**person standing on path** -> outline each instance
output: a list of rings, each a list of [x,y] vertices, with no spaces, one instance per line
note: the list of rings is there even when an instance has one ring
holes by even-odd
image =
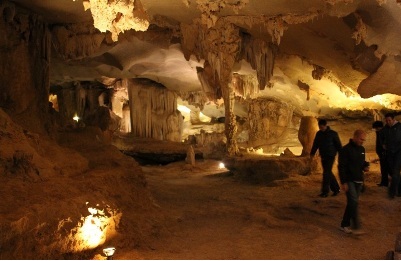
[[[366,139],[366,133],[362,130],[355,130],[352,140],[350,139],[349,143],[342,148],[339,153],[338,166],[340,182],[344,191],[346,192],[347,202],[346,208],[341,223],[340,229],[349,235],[351,233],[356,235],[364,233],[360,230],[361,226],[358,210],[358,203],[360,194],[364,185],[364,172],[369,171],[369,163],[365,161],[365,149],[362,145]]]
[[[376,143],[375,147],[376,153],[377,154],[379,158],[381,177],[381,181],[377,185],[379,186],[388,187],[389,181],[389,174],[385,155],[385,151],[383,145],[383,131],[384,125],[382,121],[377,121],[373,122],[372,127],[375,131],[376,135]]]
[[[387,165],[389,169],[388,170],[390,174],[391,178],[388,194],[390,199],[394,198],[396,195],[401,196],[400,182],[401,160],[401,123],[396,120],[394,113],[387,113],[385,116],[386,125],[383,131],[383,146],[385,150],[386,158]]]
[[[310,154],[310,159],[312,160],[318,149],[321,158],[321,162],[323,170],[323,177],[320,197],[327,197],[330,190],[333,192],[332,196],[336,196],[340,191],[340,187],[332,171],[332,169],[337,153],[342,147],[342,145],[337,132],[333,130],[327,125],[327,121],[323,119],[318,121],[319,130],[315,136]]]

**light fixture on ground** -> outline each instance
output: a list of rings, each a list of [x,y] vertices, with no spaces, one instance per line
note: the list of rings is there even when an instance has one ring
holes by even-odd
[[[225,167],[224,163],[222,162],[220,162],[219,165],[219,169],[224,169]]]
[[[73,118],[74,121],[78,122],[80,118],[79,118],[77,114],[75,114]]]
[[[113,247],[107,247],[109,248],[105,248],[104,247],[103,252],[106,256],[108,261],[109,260],[112,260],[116,249]]]

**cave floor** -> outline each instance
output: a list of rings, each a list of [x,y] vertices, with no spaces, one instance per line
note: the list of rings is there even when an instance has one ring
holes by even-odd
[[[226,171],[218,169],[218,162],[211,160],[201,160],[193,167],[181,161],[164,166],[142,166],[150,189],[156,203],[160,208],[161,214],[167,216],[157,233],[153,232],[153,239],[148,246],[139,246],[135,249],[122,249],[116,252],[115,259],[172,259],[176,260],[191,259],[371,259],[385,259],[387,251],[394,250],[395,239],[401,228],[399,216],[401,208],[401,198],[388,199],[386,188],[375,186],[379,179],[378,164],[372,164],[371,170],[366,176],[366,190],[360,198],[360,214],[363,228],[366,234],[358,236],[345,234],[339,230],[340,223],[346,203],[346,197],[343,191],[337,197],[319,198],[321,174],[317,172],[307,176],[297,176],[263,185],[251,184],[238,180]]]

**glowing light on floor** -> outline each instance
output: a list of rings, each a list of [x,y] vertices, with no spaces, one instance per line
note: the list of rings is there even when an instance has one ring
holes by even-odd
[[[75,114],[73,118],[73,121],[74,119],[77,123],[78,122],[80,118],[79,118],[77,114]]]
[[[91,249],[96,247],[105,242],[105,232],[106,232],[104,228],[107,226],[108,220],[101,211],[94,208],[88,208],[88,210],[91,214],[84,218],[82,226],[79,230],[79,233],[78,233],[86,246]]]
[[[225,167],[224,163],[220,162],[219,165],[219,169],[224,169]]]
[[[87,217],[82,216],[81,221],[75,229],[71,231],[71,234],[74,238],[77,244],[74,248],[75,253],[76,252],[89,249],[93,249],[105,243],[107,238],[113,237],[116,232],[116,226],[119,222],[122,215],[123,214],[112,209],[106,205],[105,207],[106,211],[103,209],[99,209],[97,204],[96,207],[87,207],[89,213],[90,213]]]
[[[114,254],[116,249],[113,247],[110,247],[103,249],[103,252],[107,258],[108,259],[112,259],[112,258]]]

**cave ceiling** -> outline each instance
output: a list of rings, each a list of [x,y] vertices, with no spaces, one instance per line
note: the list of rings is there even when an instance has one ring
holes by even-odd
[[[50,81],[52,85],[63,84],[75,81],[100,81],[106,84],[122,78],[147,78],[162,84],[168,89],[180,92],[195,92],[204,90],[198,75],[199,68],[206,70],[206,65],[214,62],[205,46],[214,46],[198,44],[208,37],[221,37],[230,44],[224,46],[223,52],[229,53],[233,41],[228,34],[213,35],[213,29],[223,31],[232,25],[239,30],[243,42],[247,39],[259,39],[274,49],[274,58],[269,65],[272,69],[272,75],[268,77],[264,85],[258,73],[263,64],[257,68],[243,57],[233,55],[233,62],[230,70],[232,74],[240,75],[246,80],[244,97],[274,97],[293,103],[300,111],[324,114],[321,108],[358,109],[371,108],[378,109],[382,106],[398,109],[401,92],[401,61],[400,57],[401,41],[401,1],[395,0],[242,0],[237,1],[225,0],[141,0],[108,0],[13,0],[13,2],[42,16],[48,24],[52,34],[53,44]],[[258,87],[256,91],[250,91],[255,83]]]

